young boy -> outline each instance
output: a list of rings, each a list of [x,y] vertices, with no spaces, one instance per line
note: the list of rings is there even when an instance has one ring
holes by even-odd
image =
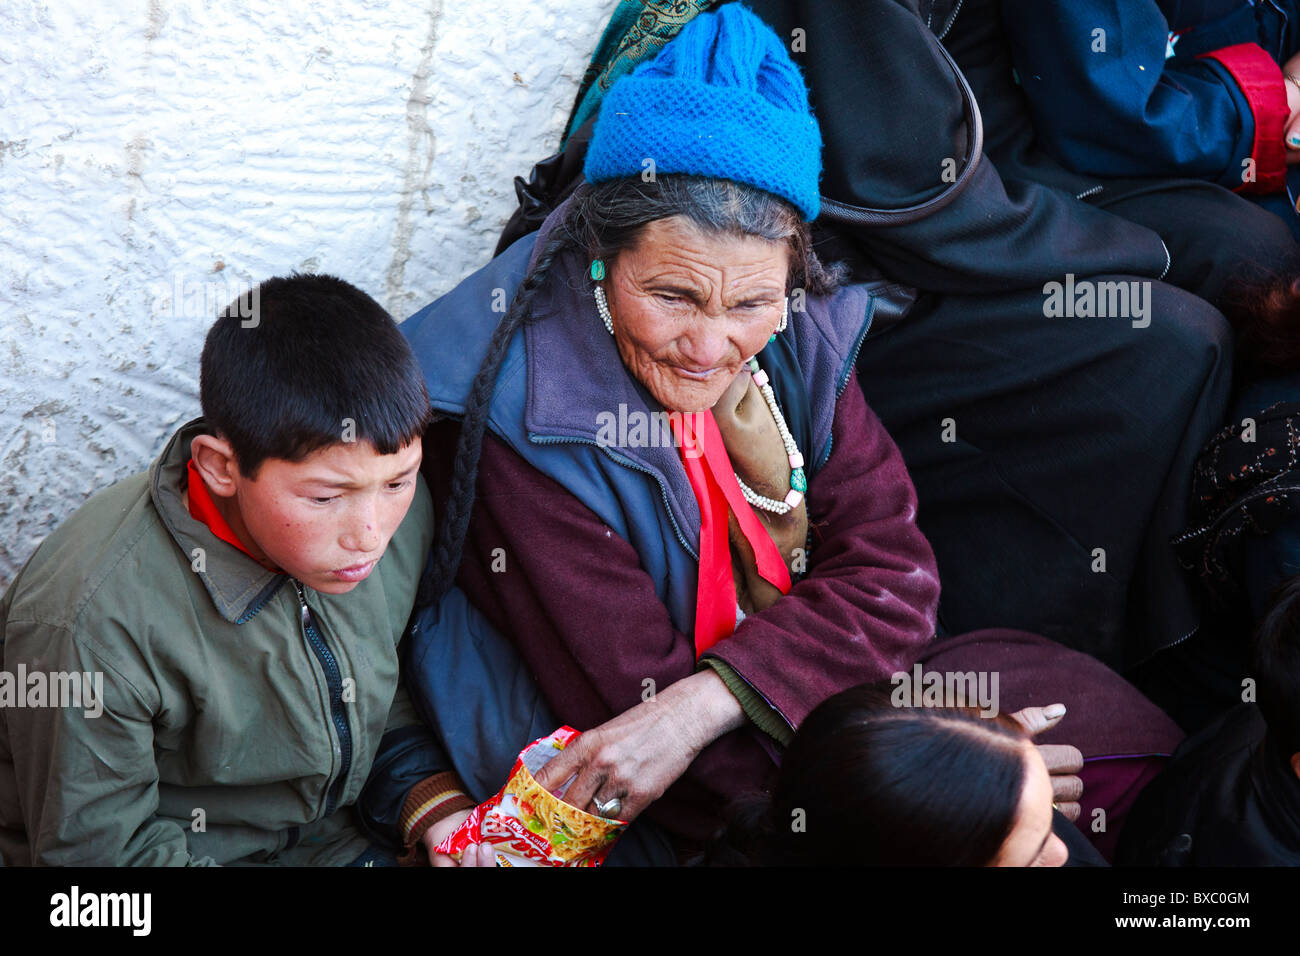
[[[470,803],[398,683],[398,650],[433,536],[431,502],[420,476],[421,438],[431,413],[420,369],[391,317],[367,295],[335,277],[297,275],[268,281],[230,305],[208,333],[201,359],[201,418],[182,426],[150,469],[96,494],[42,543],[0,602],[0,862],[10,865],[163,865],[244,863],[346,864],[419,842],[450,826]],[[364,786],[366,814],[354,812]]]

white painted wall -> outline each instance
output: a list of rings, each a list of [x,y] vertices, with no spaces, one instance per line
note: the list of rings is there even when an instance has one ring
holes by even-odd
[[[94,491],[147,466],[177,425],[198,414],[197,364],[203,336],[217,309],[253,282],[295,270],[335,272],[371,294],[402,319],[485,263],[515,202],[511,179],[557,148],[573,95],[615,0],[159,0],[6,0],[0,7],[0,590],[45,536]]]

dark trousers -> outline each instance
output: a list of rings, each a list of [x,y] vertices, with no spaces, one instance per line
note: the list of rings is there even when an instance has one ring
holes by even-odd
[[[1201,447],[1223,421],[1230,388],[1231,335],[1223,315],[1199,298],[1167,284],[1150,282],[1149,326],[1137,329],[1127,318],[1047,318],[1042,290],[983,296],[924,296],[905,320],[878,335],[868,334],[858,358],[858,376],[866,398],[901,449],[919,493],[918,522],[935,549],[943,588],[939,612],[941,628],[952,635],[988,627],[1024,628],[1094,655],[1123,670],[1195,632],[1200,603],[1167,544],[1184,526],[1192,463]]]

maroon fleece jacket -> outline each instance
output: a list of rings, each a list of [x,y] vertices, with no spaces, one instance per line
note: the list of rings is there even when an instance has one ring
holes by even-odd
[[[697,671],[693,636],[676,631],[633,547],[558,483],[536,470],[491,434],[484,441],[476,499],[457,583],[499,631],[514,641],[558,718],[580,730],[592,729],[641,702],[647,677],[659,691]],[[807,575],[769,609],[750,616],[709,651],[754,687],[794,728],[817,703],[839,690],[908,668],[931,641],[940,589],[933,550],[916,525],[916,494],[899,452],[851,377],[837,402],[831,455],[809,484],[808,503],[812,540]],[[750,723],[706,747],[680,779],[646,813],[687,844],[701,841],[720,825],[727,802],[745,791],[767,789],[774,777],[776,749],[769,738]],[[459,424],[446,420],[429,429],[424,467],[440,511],[444,504]]]

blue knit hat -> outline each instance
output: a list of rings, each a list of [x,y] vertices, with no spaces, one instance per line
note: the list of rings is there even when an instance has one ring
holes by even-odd
[[[641,175],[653,159],[655,174],[677,173],[726,179],[747,184],[788,200],[811,222],[820,210],[821,136],[800,71],[775,32],[746,7],[733,2],[712,13],[698,15],[652,59],[616,81],[604,97],[585,159],[584,174],[590,183]]]

